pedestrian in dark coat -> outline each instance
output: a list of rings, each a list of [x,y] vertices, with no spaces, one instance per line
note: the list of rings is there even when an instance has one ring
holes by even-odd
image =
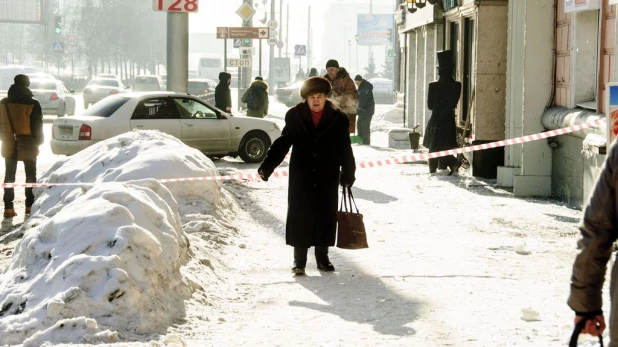
[[[306,265],[308,248],[314,246],[318,269],[326,271],[335,271],[328,257],[328,246],[335,246],[335,240],[337,220],[336,216],[338,200],[338,185],[351,186],[355,180],[355,161],[348,132],[349,122],[347,116],[338,109],[326,97],[331,89],[331,84],[324,78],[315,76],[306,80],[300,90],[301,97],[305,100],[289,110],[285,118],[286,124],[280,137],[274,141],[258,171],[263,180],[267,180],[274,170],[283,160],[292,146],[289,169],[288,208],[286,226],[286,244],[294,247],[294,263],[292,271],[297,274],[303,274]]]
[[[262,77],[257,76],[250,86],[245,92],[241,98],[242,103],[247,103],[248,99],[250,93],[257,93],[260,97],[260,104],[256,109],[252,109],[248,103],[246,115],[249,117],[264,118],[268,113],[269,104],[268,93],[268,84],[264,82]]]
[[[364,145],[370,145],[370,124],[375,111],[375,103],[373,93],[373,85],[368,81],[363,79],[361,75],[356,75],[354,81],[358,88],[358,97],[357,116],[358,114],[357,129],[358,134],[362,139]]]
[[[461,83],[453,79],[453,64],[451,50],[443,51],[437,53],[439,62],[439,80],[429,84],[427,104],[432,113],[428,122],[423,141],[423,145],[429,149],[429,153],[457,148],[455,114],[455,109],[459,101],[461,89]],[[460,163],[453,155],[448,155],[440,158],[433,158],[428,160],[430,173],[434,173],[438,167],[450,168],[450,176],[459,169]]]
[[[232,105],[231,96],[231,92],[229,86],[231,82],[231,74],[226,72],[220,72],[219,77],[219,83],[215,89],[215,106],[220,109],[226,112],[231,113]]]
[[[311,68],[308,75],[308,78],[311,77],[317,76],[318,74],[317,69],[315,68]]]
[[[330,81],[332,85],[332,89],[330,95],[327,96],[336,102],[336,104],[344,114],[348,116],[350,123],[349,133],[355,134],[356,128],[356,117],[358,94],[356,86],[346,69],[340,66],[336,60],[331,59],[327,61],[326,66],[327,73],[324,77]]]
[[[26,175],[26,183],[36,183],[36,162],[39,151],[39,145],[44,142],[43,127],[43,116],[40,103],[34,97],[29,87],[30,81],[27,75],[17,75],[14,79],[15,83],[9,88],[7,98],[0,100],[0,138],[2,142],[1,153],[5,160],[5,176],[4,183],[14,183],[15,179],[18,161],[23,161]],[[13,217],[17,215],[14,209],[14,188],[4,188],[4,195],[3,199],[5,207],[4,217]],[[30,214],[30,209],[34,202],[33,188],[25,188],[25,197],[26,215]],[[16,143],[15,136],[19,137],[20,145]]]

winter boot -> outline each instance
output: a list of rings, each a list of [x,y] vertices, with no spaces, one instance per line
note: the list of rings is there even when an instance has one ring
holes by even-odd
[[[303,275],[305,274],[305,270],[307,259],[308,248],[300,247],[294,247],[294,261],[293,265],[292,272],[293,273],[297,275]]]
[[[330,272],[335,271],[335,269],[333,265],[330,261],[328,255],[328,247],[316,246],[315,249],[315,255],[318,269],[323,271]]]
[[[6,218],[10,218],[16,216],[17,216],[17,214],[14,209],[10,208],[12,209],[5,209],[4,211],[4,215],[2,215]]]
[[[25,210],[25,215],[30,215],[31,213],[31,207],[26,207]]]

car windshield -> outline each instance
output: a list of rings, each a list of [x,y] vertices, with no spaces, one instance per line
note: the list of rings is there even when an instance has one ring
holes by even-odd
[[[105,117],[109,117],[129,100],[129,98],[125,96],[115,95],[117,96],[110,96],[98,102],[86,110],[81,113],[81,115],[92,116]]]
[[[45,81],[31,81],[30,87],[28,88],[32,89],[36,89],[55,90],[56,88],[56,84],[55,82]]]
[[[146,84],[156,84],[157,82],[157,81],[156,77],[138,77],[135,79],[135,83]]]
[[[212,59],[202,58],[200,62],[200,65],[203,67],[220,67],[221,65],[221,61],[218,59]]]
[[[112,87],[119,87],[119,83],[117,80],[111,79],[99,79],[97,80],[93,80],[88,84],[91,85],[107,86]]]

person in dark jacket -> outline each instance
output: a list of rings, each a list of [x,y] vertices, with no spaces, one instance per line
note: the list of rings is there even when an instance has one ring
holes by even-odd
[[[375,103],[373,95],[373,85],[368,81],[363,79],[361,75],[356,75],[354,81],[358,88],[358,100],[357,113],[358,117],[357,124],[357,130],[358,134],[362,139],[364,145],[370,145],[370,124],[375,111]]]
[[[452,52],[449,50],[437,52],[439,64],[438,72],[439,76],[438,81],[429,84],[427,104],[432,113],[428,122],[423,142],[423,146],[427,147],[430,152],[435,152],[457,148],[455,115],[454,111],[459,101],[461,89],[461,83],[452,79],[453,67]],[[430,173],[435,173],[439,166],[442,168],[450,167],[449,175],[456,173],[461,165],[457,158],[451,155],[448,155],[440,158],[432,158],[428,160]]]
[[[220,109],[226,112],[231,113],[232,108],[231,93],[229,86],[231,82],[231,74],[226,72],[220,72],[219,77],[219,82],[215,89],[215,106]]]
[[[606,326],[603,310],[603,297],[602,293],[609,260],[613,256],[614,244],[618,239],[617,227],[618,221],[618,142],[614,141],[610,148],[589,200],[583,212],[583,216],[579,226],[581,237],[577,244],[580,251],[574,260],[570,282],[570,294],[568,300],[568,306],[574,311],[575,317],[574,321],[575,325],[585,320],[581,333],[597,336],[601,336]],[[610,341],[609,346],[618,347],[618,262],[613,262],[611,273],[609,292],[610,301],[609,310],[609,333]]]
[[[0,123],[1,129],[0,134],[2,143],[1,153],[5,160],[5,174],[4,183],[14,183],[18,162],[23,160],[26,176],[26,183],[36,183],[36,162],[39,151],[39,145],[44,142],[43,127],[43,116],[40,103],[34,97],[29,87],[30,83],[28,76],[22,74],[15,76],[13,85],[9,88],[7,98],[0,99]],[[14,209],[14,188],[4,188],[4,194],[3,199],[5,208],[4,217],[9,218],[17,215]],[[29,215],[35,199],[32,188],[25,188],[25,214]],[[16,143],[15,137],[19,137],[20,145]]]
[[[280,137],[274,141],[257,172],[265,182],[283,160],[292,146],[289,168],[288,208],[286,223],[286,244],[294,247],[294,261],[292,272],[301,275],[305,273],[308,249],[315,246],[315,255],[318,269],[324,271],[336,270],[328,258],[328,247],[334,246],[337,222],[338,184],[345,186],[352,186],[355,180],[355,172],[356,166],[348,131],[349,119],[326,97],[331,90],[331,85],[327,79],[317,76],[306,79],[300,90],[301,97],[305,100],[289,110],[285,117],[285,126]]]
[[[318,74],[317,69],[315,68],[311,68],[310,70],[307,78],[317,76]]]
[[[245,92],[241,98],[242,103],[247,103],[247,99],[250,93],[255,93],[259,96],[260,100],[259,107],[253,109],[247,104],[247,111],[246,115],[249,117],[264,118],[268,113],[269,104],[268,93],[268,84],[264,82],[262,77],[257,76],[250,86]]]
[[[356,130],[356,117],[358,94],[355,84],[345,68],[339,66],[337,60],[331,59],[327,61],[326,66],[327,73],[324,77],[332,83],[332,89],[330,95],[327,96],[336,102],[336,104],[343,113],[347,115],[350,121],[350,126],[349,133],[354,134]]]

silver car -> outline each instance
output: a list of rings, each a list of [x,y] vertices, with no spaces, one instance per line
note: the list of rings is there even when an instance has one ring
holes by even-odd
[[[84,105],[84,109],[88,108],[89,104],[94,104],[108,96],[117,94],[121,93],[125,93],[127,88],[122,82],[115,78],[93,78],[88,84],[84,90],[83,95]]]
[[[75,112],[76,101],[73,95],[74,91],[67,88],[62,81],[52,79],[32,79],[29,87],[35,97],[41,105],[43,114],[53,114],[62,117],[66,115],[73,115]]]
[[[52,153],[57,154],[71,155],[97,142],[134,130],[158,130],[176,137],[187,145],[196,148],[211,157],[238,156],[244,161],[250,163],[258,163],[263,160],[271,143],[281,135],[280,126],[269,120],[246,117],[235,117],[220,110],[194,96],[184,93],[162,92],[133,92],[108,97],[76,116],[55,120],[52,129],[53,137],[50,142]]]

